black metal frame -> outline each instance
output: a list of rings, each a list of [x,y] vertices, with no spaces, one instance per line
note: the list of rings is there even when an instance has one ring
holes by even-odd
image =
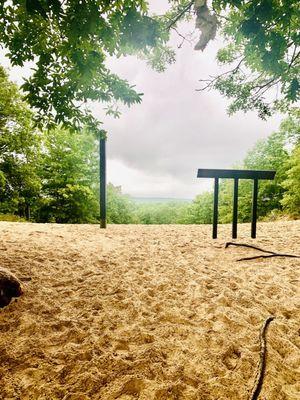
[[[99,184],[99,188],[100,194],[99,192],[100,210],[100,228],[106,228],[106,173],[106,138],[103,138],[99,137],[99,177],[100,181]]]
[[[251,224],[251,237],[256,239],[257,210],[258,186],[258,179],[269,180],[273,180],[277,171],[267,170],[241,170],[219,169],[198,169],[197,178],[214,178],[214,196],[213,219],[213,239],[217,239],[218,211],[219,180],[220,179],[234,179],[233,208],[232,233],[232,238],[237,238],[238,205],[238,187],[239,179],[252,179],[253,181],[252,215]]]

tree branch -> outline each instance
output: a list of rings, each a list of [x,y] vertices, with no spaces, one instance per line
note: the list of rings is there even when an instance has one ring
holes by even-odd
[[[207,82],[209,83],[202,88],[195,90],[198,91],[203,91],[211,87],[214,83],[216,81],[223,76],[233,73],[232,74],[238,73],[236,72],[240,69],[241,65],[245,59],[245,57],[244,56],[234,68],[230,70],[220,74],[216,76],[213,76],[212,79],[200,79],[199,82]]]
[[[300,258],[300,256],[282,253],[278,253],[271,251],[265,250],[258,247],[246,244],[237,243],[233,242],[228,242],[225,244],[225,248],[227,248],[230,246],[245,247],[254,249],[268,254],[266,255],[261,255],[249,257],[241,258],[236,261],[254,260],[252,259],[264,258],[279,257],[283,257]]]
[[[186,41],[190,44],[192,45],[192,40],[188,39],[187,37],[183,35],[173,26],[172,29],[177,33],[178,37],[179,35],[182,39],[181,44],[176,47],[181,48],[184,42]]]
[[[194,3],[194,0],[193,0],[178,14],[175,18],[175,19],[171,21],[167,27],[167,31],[168,30],[174,26],[177,22],[186,12],[190,10],[190,9]]]

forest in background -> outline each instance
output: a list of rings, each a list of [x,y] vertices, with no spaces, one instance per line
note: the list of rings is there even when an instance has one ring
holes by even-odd
[[[98,138],[88,130],[82,129],[79,133],[58,125],[49,130],[38,129],[34,121],[34,114],[23,99],[17,86],[9,80],[6,71],[0,66],[0,220],[69,223],[97,223],[99,219],[99,182],[98,159]],[[250,169],[275,169],[277,173],[274,181],[261,181],[259,189],[259,217],[266,220],[285,217],[292,218],[300,218],[300,108],[293,108],[282,123],[278,132],[271,133],[266,139],[261,140],[250,150],[241,164],[232,167]],[[192,203],[176,202],[150,203],[138,204],[130,197],[122,194],[121,188],[108,183],[108,223],[177,224],[192,224],[211,223],[213,198],[212,192],[206,192],[196,196]],[[233,181],[221,181],[220,188],[219,218],[221,223],[231,222],[232,211]],[[248,222],[251,217],[252,185],[250,181],[241,181],[239,188],[239,222]]]

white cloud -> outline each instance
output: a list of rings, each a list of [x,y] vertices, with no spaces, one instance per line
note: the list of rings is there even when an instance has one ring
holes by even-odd
[[[121,186],[123,193],[132,195],[134,197],[159,197],[192,199],[199,191],[211,189],[211,183],[207,180],[198,180],[195,173],[192,182],[185,183],[175,177],[175,176],[166,174],[162,175],[157,175],[138,170],[127,166],[121,161],[112,159],[109,159],[107,164],[108,168],[108,181],[117,186]]]

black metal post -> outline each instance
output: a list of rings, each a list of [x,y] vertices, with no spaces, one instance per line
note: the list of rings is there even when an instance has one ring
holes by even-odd
[[[219,183],[219,179],[217,178],[215,178],[214,185],[214,200],[213,219],[213,239],[216,239],[217,237],[217,233],[218,215],[218,201]]]
[[[235,178],[234,180],[234,184],[233,203],[233,213],[232,232],[232,238],[236,239],[237,237],[237,231],[238,213],[238,182],[239,182],[238,178]]]
[[[258,189],[258,179],[254,179],[253,184],[253,192],[252,209],[252,213],[251,232],[251,238],[256,238],[256,232],[257,214],[257,207]]]
[[[100,193],[100,228],[106,228],[106,138],[101,138],[100,136],[99,141],[99,163]]]

